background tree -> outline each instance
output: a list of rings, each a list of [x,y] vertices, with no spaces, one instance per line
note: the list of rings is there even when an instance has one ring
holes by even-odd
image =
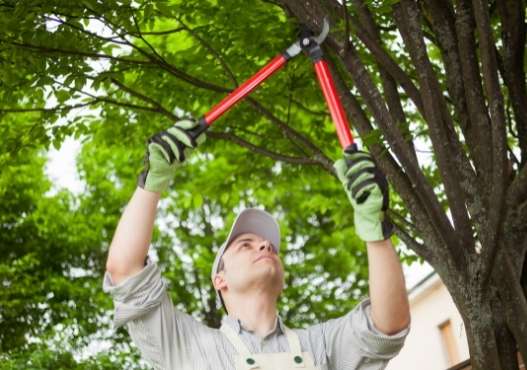
[[[108,314],[111,304],[101,289],[100,261],[104,260],[108,246],[108,236],[115,224],[115,212],[108,214],[99,214],[92,210],[97,207],[90,196],[74,196],[66,191],[55,192],[44,173],[45,158],[41,150],[25,145],[18,148],[16,156],[9,156],[8,145],[35,119],[33,114],[3,116],[1,128],[3,137],[0,147],[2,155],[2,168],[0,180],[0,279],[2,286],[0,293],[0,369],[120,369],[125,368],[140,369],[135,364],[138,358],[124,342],[128,340],[123,334],[111,337],[120,354],[99,355],[95,358],[77,363],[74,357],[80,350],[95,341],[107,340],[108,335],[101,330],[109,320]]]
[[[141,368],[137,352],[130,352],[128,335],[121,329],[116,335],[108,331],[112,302],[101,291],[101,282],[109,242],[123,208],[132,193],[142,164],[146,138],[169,125],[184,108],[205,111],[228,87],[203,95],[204,103],[199,100],[202,88],[193,87],[172,73],[155,64],[128,65],[127,49],[119,39],[114,48],[108,45],[108,29],[85,6],[43,2],[3,2],[0,9],[3,36],[1,48],[1,80],[2,198],[9,199],[2,210],[1,276],[6,289],[1,297],[2,316],[1,357],[3,369],[24,368],[29,364],[35,368]],[[349,221],[350,209],[340,184],[319,169],[331,169],[331,160],[317,161],[295,154],[279,153],[289,145],[282,132],[294,133],[298,139],[310,143],[287,125],[295,116],[300,127],[310,125],[310,115],[316,115],[318,125],[312,136],[323,136],[333,144],[327,148],[337,154],[333,131],[312,80],[310,66],[299,64],[299,73],[305,73],[309,90],[301,91],[303,100],[315,102],[312,107],[294,111],[291,95],[283,93],[283,86],[276,85],[273,91],[265,91],[251,110],[241,106],[224,125],[225,130],[212,135],[195,158],[179,170],[173,190],[164,198],[152,253],[172,285],[170,292],[177,306],[212,326],[218,326],[221,314],[213,305],[213,292],[208,278],[214,252],[226,237],[225,226],[233,221],[233,209],[250,205],[265,206],[280,218],[284,237],[283,258],[288,262],[287,287],[281,301],[283,315],[290,325],[303,325],[341,315],[350,310],[367,292],[366,254]],[[79,196],[62,191],[54,195],[43,172],[43,148],[60,145],[68,135],[84,141],[78,161],[79,174],[85,185]],[[220,80],[222,68],[215,60],[206,61],[211,50],[191,33],[184,37],[181,30],[147,36],[162,42],[168,36],[176,64],[196,61],[190,68],[199,69],[203,79]],[[267,56],[254,45],[254,35],[246,35],[233,50],[238,70],[249,77]],[[120,3],[105,3],[102,18],[117,14],[116,22],[155,8],[127,9]],[[113,343],[110,353],[85,361],[78,357],[93,342]],[[287,24],[281,11],[262,3],[262,22],[277,21],[276,29]],[[74,28],[57,23],[68,13],[85,15],[84,24],[72,14]],[[278,93],[284,96],[280,119],[270,110]],[[51,50],[31,50],[13,43],[24,42],[50,46]],[[230,16],[227,8],[210,26],[222,28]],[[204,14],[216,8],[178,9],[178,14]],[[139,94],[119,81],[141,76],[133,88],[147,91]],[[119,67],[104,63],[106,52],[117,54]],[[166,98],[169,109],[147,107]],[[261,110],[274,119],[272,126],[261,116]],[[247,64],[247,45],[256,53]],[[273,140],[277,149],[265,147]],[[226,4],[232,12],[237,3]],[[278,34],[273,41],[282,44]]]
[[[59,145],[67,135],[86,138],[78,167],[87,184],[83,223],[95,216],[94,243],[90,245],[92,272],[102,274],[104,249],[123,205],[134,186],[147,137],[189,112],[196,116],[205,113],[213,104],[294,40],[299,22],[319,32],[323,17],[329,17],[332,28],[324,47],[331,61],[341,96],[355,129],[387,176],[396,194],[391,213],[397,227],[397,235],[417,254],[429,262],[441,276],[465,322],[474,369],[514,369],[517,349],[527,359],[527,268],[525,252],[527,248],[527,104],[525,84],[525,4],[520,1],[368,1],[364,0],[338,1],[252,1],[241,9],[238,2],[229,0],[220,2],[108,1],[85,0],[69,4],[59,1],[1,1],[0,36],[2,138],[7,138],[3,163],[9,163],[29,146]],[[214,126],[198,155],[178,172],[173,189],[162,204],[163,220],[153,249],[173,286],[171,293],[176,304],[211,325],[218,325],[219,313],[213,308],[212,291],[207,278],[212,257],[225,235],[224,226],[232,220],[232,210],[244,205],[261,205],[273,210],[280,220],[287,244],[283,257],[290,265],[282,308],[288,319],[299,325],[346,312],[367,289],[365,252],[352,231],[350,208],[333,174],[332,163],[341,154],[309,61],[299,57]],[[19,120],[16,129],[5,129],[5,121],[19,115],[31,118]],[[93,108],[93,114],[74,113],[82,108]]]

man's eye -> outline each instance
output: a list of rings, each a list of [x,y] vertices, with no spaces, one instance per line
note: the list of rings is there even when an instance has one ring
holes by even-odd
[[[242,248],[245,247],[250,247],[250,244],[246,242],[242,244]]]

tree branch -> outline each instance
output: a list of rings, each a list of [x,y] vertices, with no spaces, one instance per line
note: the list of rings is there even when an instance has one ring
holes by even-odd
[[[295,139],[299,140],[304,144],[311,149],[311,150],[320,161],[323,166],[328,172],[333,173],[332,161],[327,158],[324,154],[303,135],[292,129],[286,124],[285,124],[254,99],[248,96],[247,100],[262,113],[274,123],[277,124],[287,137],[295,144]],[[222,66],[233,82],[237,85],[237,80],[234,74],[220,53],[194,31],[183,23],[181,19],[177,18],[178,22],[182,24],[184,29],[197,39],[202,45],[214,54]],[[215,91],[222,92],[231,92],[232,90],[211,84],[207,82],[195,79],[194,82],[198,81],[198,84],[192,82],[187,79],[183,79],[199,87],[208,88]],[[134,47],[141,53],[151,59],[154,64],[159,64],[159,60],[157,60],[131,43],[130,46]],[[175,68],[168,63],[158,55],[162,63],[161,67],[167,67],[170,72]],[[112,24],[113,27],[118,27],[103,16],[104,20]],[[140,36],[141,32],[138,27],[137,22],[135,22],[137,31]],[[177,71],[176,75],[180,75],[181,71]],[[147,41],[141,37],[142,41]],[[298,106],[301,103],[296,102]]]
[[[34,108],[0,108],[0,113],[13,113],[36,112],[45,112],[49,113],[62,112],[67,112],[71,110],[80,108],[96,104],[103,101],[96,99],[92,100],[92,101],[85,103],[73,105],[67,106],[69,105],[63,106],[58,106],[51,108],[43,108],[38,107]]]
[[[194,30],[189,27],[180,19],[177,20],[183,26],[182,28],[192,35],[195,38],[206,48],[214,55],[221,65],[228,76],[235,85],[235,86],[239,86],[237,80],[233,72],[224,58],[213,46],[200,36]]]
[[[111,25],[112,31],[117,34],[130,46],[150,60],[146,61],[140,61],[141,64],[147,64],[151,66],[158,66],[179,78],[195,86],[218,92],[228,93],[232,90],[204,81],[198,79],[188,75],[168,63],[160,56],[156,53],[153,55],[143,50],[126,39],[125,31],[119,31],[120,27],[95,11],[91,10],[102,21]],[[278,125],[284,134],[294,143],[300,142],[310,150],[326,171],[333,173],[332,161],[328,158],[305,136],[290,128],[254,99],[249,97],[248,100],[252,105],[272,122]],[[128,106],[133,108],[154,111],[163,114],[172,120],[176,118],[174,115],[165,109],[158,103],[148,99],[145,95],[132,90],[121,83],[121,88],[131,94],[154,105],[155,108],[144,107],[129,105]],[[105,58],[125,62],[131,62],[126,59],[93,53],[80,52],[76,50],[70,50],[52,49],[34,45],[29,45],[29,47],[42,51],[63,53],[69,55],[78,55],[88,57]],[[236,83],[235,76],[221,57],[213,48],[189,28],[184,25],[185,30],[187,30],[209,49],[214,54],[218,57],[223,67]],[[81,29],[78,30],[106,41],[111,40]],[[137,33],[141,39],[151,47],[148,43],[141,35],[141,31],[138,27],[137,21],[135,21]],[[106,99],[103,101],[113,104],[123,105],[124,103]],[[132,60],[133,64],[138,62],[136,60]],[[119,83],[115,78],[113,83]]]
[[[474,161],[478,176],[486,187],[490,187],[490,175],[492,166],[492,162],[490,150],[491,143],[490,126],[490,120],[485,103],[479,70],[476,46],[474,35],[474,20],[472,12],[472,7],[469,0],[458,0],[455,15],[455,22],[458,44],[458,53],[464,57],[460,59],[463,79],[463,85],[465,90],[464,94],[467,101],[467,106],[471,127],[474,133],[474,140],[477,144],[474,148]],[[485,198],[488,198],[487,190],[484,189]]]
[[[416,224],[422,239],[425,241],[426,252],[422,252],[434,259],[442,258],[442,250],[438,247],[449,242],[449,235],[445,233],[444,227],[450,227],[447,220],[440,220],[445,214],[439,209],[438,222],[433,222],[438,205],[436,196],[429,198],[429,190],[423,189],[422,185],[411,180],[407,173],[405,173],[386,147],[381,142],[371,144],[368,148],[382,172],[384,173],[397,192],[403,200],[416,220]],[[368,136],[374,130],[359,103],[346,86],[338,73],[334,72],[332,73],[344,107],[354,123],[361,136]],[[444,256],[445,259],[450,260],[449,256]]]
[[[157,60],[147,53],[143,54],[152,59],[149,61],[142,61],[132,60],[100,54],[83,52],[75,50],[67,50],[14,43],[18,46],[25,47],[35,50],[52,53],[59,53],[69,55],[77,55],[87,57],[104,58],[113,60],[151,65],[157,65],[171,72],[181,79],[195,86],[219,92],[229,93],[231,90],[208,82],[197,79],[191,76],[187,75],[171,66]],[[262,113],[274,123],[277,124],[287,137],[298,140],[310,148],[319,162],[326,171],[333,173],[332,161],[325,156],[321,151],[304,136],[289,127],[276,117],[253,98],[248,97],[247,99],[256,109]],[[147,107],[126,103],[120,102],[106,98],[97,97],[98,101],[131,108],[150,111],[163,114],[172,119],[176,117],[158,104],[154,104],[156,107]],[[134,92],[135,96],[147,101],[144,95]],[[128,92],[132,94],[132,90],[128,88]],[[114,83],[119,81],[113,80]]]
[[[441,51],[445,67],[447,86],[452,99],[444,98],[449,104],[454,106],[464,136],[467,142],[468,149],[474,161],[476,169],[482,168],[477,152],[479,145],[474,128],[470,123],[464,91],[461,62],[457,46],[457,37],[454,32],[455,26],[454,11],[451,4],[436,0],[427,0],[422,3],[429,9],[428,15],[431,19],[430,26],[437,37],[438,46]],[[478,181],[470,163],[464,154],[458,140],[452,140],[452,152],[456,162],[460,164],[459,169],[465,181],[462,185],[465,192],[470,213],[478,223],[482,224],[485,216],[478,205],[482,203],[483,188]],[[449,114],[445,104],[442,108],[446,123],[450,121]],[[449,137],[457,137],[455,131],[451,128]]]
[[[440,49],[445,68],[445,76],[447,83],[447,88],[452,99],[448,100],[454,107],[464,136],[467,142],[469,150],[474,161],[476,168],[481,168],[481,158],[479,157],[476,149],[478,146],[476,134],[474,131],[475,126],[472,126],[469,118],[466,98],[465,98],[460,54],[457,46],[458,42],[455,32],[455,25],[454,10],[451,4],[438,0],[425,0],[422,5],[430,19],[430,26],[437,38],[438,42],[437,44]]]
[[[177,28],[164,31],[155,31],[147,32],[143,31],[142,34],[143,35],[164,35],[181,32],[181,31],[185,30],[185,27],[179,27]]]
[[[407,233],[401,225],[394,223],[394,229],[395,233],[405,244],[407,246],[412,250],[418,255],[423,258],[430,263],[435,263],[437,259],[424,244],[418,243],[411,235]]]
[[[158,106],[152,107],[146,106],[142,106],[126,102],[123,102],[111,99],[105,96],[103,97],[94,95],[84,91],[84,90],[68,86],[54,78],[54,82],[72,91],[75,91],[92,98],[97,100],[99,102],[107,103],[118,106],[140,110],[148,111],[162,114],[166,115]],[[173,120],[173,117],[177,117],[169,113],[169,118]],[[87,78],[93,78],[92,76]]]
[[[506,166],[506,128],[503,99],[498,78],[496,55],[494,51],[494,42],[490,25],[488,9],[488,3],[480,0],[473,0],[473,5],[479,39],[482,70],[485,90],[489,104],[490,115],[492,124],[491,128],[492,144],[491,149],[492,159],[491,185],[488,214],[487,245],[483,248],[481,257],[483,270],[487,278],[490,274],[497,250],[497,242],[505,196],[505,190],[507,177],[505,172]]]
[[[427,213],[427,217],[436,221],[437,232],[435,234],[440,237],[445,238],[453,245],[455,244],[454,231],[443,211],[431,187],[424,176],[417,163],[413,160],[413,156],[408,146],[398,129],[393,123],[384,104],[380,98],[380,94],[358,56],[353,45],[351,45],[348,54],[343,56],[343,62],[351,73],[359,90],[361,95],[372,112],[375,120],[385,135],[390,146],[405,170],[404,182],[409,181],[413,184],[411,187],[416,189],[415,198],[406,197],[405,201],[413,201],[415,204],[415,199],[419,199]],[[362,120],[367,118],[360,118],[365,113],[360,113],[358,102],[354,104],[349,91],[341,90],[342,96],[348,98],[348,105],[357,107],[351,114],[356,116],[352,118]],[[333,73],[334,76],[338,74]]]
[[[365,25],[361,26],[359,19],[352,17],[355,32],[361,41],[369,50],[375,58],[375,60],[379,66],[383,68],[394,80],[398,82],[421,114],[423,114],[423,105],[421,97],[417,88],[409,77],[384,49],[377,34],[377,36],[370,31],[364,29]],[[362,2],[355,1],[360,10],[359,4]],[[374,20],[368,21],[370,24]]]
[[[324,153],[303,134],[293,129],[277,117],[269,110],[256,100],[250,97],[246,98],[246,99],[253,107],[256,110],[266,117],[281,130],[283,134],[293,142],[297,142],[302,144],[310,151],[313,158],[318,161],[321,166],[329,173],[334,174],[333,161],[327,157]]]
[[[525,7],[521,1],[511,0],[497,1],[497,8],[501,21],[503,40],[503,65],[504,69],[503,78],[509,93],[509,101],[512,103],[518,135],[521,152],[521,164],[527,163],[527,94],[525,80],[524,62],[526,37],[525,16]]]
[[[142,35],[140,28],[133,13],[130,14],[133,19],[136,32],[130,32],[113,22],[105,16],[86,6],[87,9],[116,34],[129,46],[151,61],[151,64],[156,65],[167,71],[177,77],[185,81],[198,87],[209,89],[214,91],[223,92],[229,91],[216,85],[198,79],[185,73],[166,61]],[[127,35],[138,37],[148,46],[152,53],[149,53],[126,39]],[[86,30],[80,29],[79,30],[90,35],[104,40],[105,38]]]
[[[76,30],[80,32],[104,41],[121,45],[127,45],[129,44],[127,40],[121,41],[123,40],[117,40],[118,37],[121,38],[120,36],[114,37],[105,37],[89,31],[83,28],[76,25],[63,20],[59,18],[55,18],[47,16],[44,16],[44,19],[58,23]]]
[[[418,233],[418,229],[417,228],[413,223],[407,220],[407,219],[397,212],[391,209],[387,209],[388,218],[389,216],[393,223],[393,221],[398,220],[402,225],[403,223],[405,227],[413,230],[414,234]],[[413,239],[417,239],[417,236],[411,236]],[[406,233],[410,236],[410,232]]]
[[[137,37],[147,45],[150,50],[151,50],[152,54],[147,53],[145,52],[140,48],[136,46],[132,46],[135,44],[130,43],[130,45],[140,52],[145,54],[149,58],[155,59],[161,61],[163,64],[170,65],[157,51],[143,36],[140,29],[139,25],[134,14],[133,13],[131,14],[137,33]]]
[[[524,164],[509,187],[507,191],[507,207],[515,207],[522,203],[527,202],[527,164]]]
[[[313,115],[320,116],[327,116],[328,113],[325,111],[316,111],[312,109],[307,107],[296,99],[292,98],[291,101],[297,107],[305,112],[309,113]]]
[[[414,161],[418,164],[418,161],[413,142],[409,129],[405,114],[402,107],[400,98],[395,81],[381,65],[377,63],[382,82],[385,99],[391,114],[396,125],[404,128],[403,137],[407,143]],[[362,0],[354,0],[360,23],[371,36],[376,43],[382,47],[382,42],[377,28],[372,15]]]
[[[163,63],[163,62],[156,59],[147,53],[144,54],[151,59],[149,60],[140,60],[115,57],[109,55],[96,53],[86,52],[78,50],[71,50],[27,44],[23,44],[3,39],[0,39],[0,43],[5,42],[17,46],[46,54],[55,54],[72,55],[92,58],[114,60],[119,62],[150,66],[158,66],[180,79],[194,86],[212,91],[226,93],[232,91],[228,89],[199,79],[185,73],[172,65]]]
[[[409,0],[403,0],[394,7],[394,17],[415,66],[420,83],[425,112],[425,117],[441,174],[456,230],[458,234],[457,240],[452,244],[447,246],[452,254],[453,259],[462,266],[465,260],[465,249],[470,250],[475,243],[471,226],[465,204],[468,193],[465,189],[469,188],[473,182],[472,174],[465,172],[461,165],[464,161],[468,162],[462,150],[448,113],[444,99],[441,93],[440,87],[428,57],[419,22],[419,10],[414,3]],[[460,187],[460,178],[465,184],[465,188]]]
[[[304,135],[293,129],[286,123],[279,119],[269,110],[256,100],[250,97],[246,97],[247,101],[258,111],[279,127],[283,134],[294,144],[298,146],[301,150],[303,148],[297,144],[301,143],[310,149],[311,152],[315,154],[315,157],[319,159],[324,169],[332,174],[334,171],[331,160],[324,155],[317,146],[316,146]],[[215,55],[225,71],[230,77],[234,84],[238,86],[238,82],[234,74],[222,56],[218,51],[179,19],[178,20],[188,32],[192,35],[206,48],[213,54]],[[298,102],[294,102],[299,106],[305,110],[308,110]],[[321,115],[326,113],[317,113]],[[310,113],[314,114],[311,110]]]
[[[10,40],[4,39],[0,39],[0,44],[4,43],[16,46],[22,48],[40,52],[46,54],[58,54],[78,56],[87,57],[87,58],[104,59],[112,60],[125,63],[129,63],[143,65],[152,65],[153,63],[146,60],[130,59],[92,52],[87,52],[80,50],[72,50],[50,47],[43,46],[30,44],[26,43],[21,43]]]
[[[233,142],[254,152],[271,158],[278,161],[294,164],[315,165],[321,165],[320,162],[315,159],[300,157],[294,157],[285,155],[271,151],[253,144],[231,133],[208,131],[207,136],[212,138],[225,140]]]
[[[361,61],[355,48],[352,42],[350,41],[347,55],[341,55],[343,64],[351,75],[361,95],[368,106],[379,127],[383,130],[390,145],[405,168],[413,173],[418,172],[414,159],[415,155],[412,149],[405,140],[399,128],[397,127],[383,101],[381,94],[373,82],[367,70]],[[336,40],[330,39],[328,41],[333,50],[345,50],[338,46]],[[413,171],[409,169],[413,167]]]
[[[176,121],[181,118],[177,116],[163,107],[160,103],[151,98],[144,95],[130,88],[116,79],[111,77],[111,82],[129,94],[138,98],[153,105],[153,106],[157,108],[157,112],[162,114],[174,121]]]

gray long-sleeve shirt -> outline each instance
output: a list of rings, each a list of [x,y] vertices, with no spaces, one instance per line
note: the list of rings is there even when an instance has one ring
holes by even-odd
[[[159,370],[191,369],[200,370],[234,370],[235,349],[219,330],[206,326],[187,314],[175,308],[167,292],[167,281],[163,278],[157,265],[147,258],[146,265],[141,271],[117,285],[113,284],[109,272],[104,273],[103,290],[111,295],[114,301],[114,328],[126,325],[132,339],[139,349],[143,357]],[[370,300],[366,298],[351,311],[344,316],[302,329],[292,329],[298,334],[302,351],[311,352],[316,365],[322,369],[343,370],[381,370],[385,368],[389,360],[398,354],[410,329],[410,326],[393,335],[387,335],[376,329],[372,321]],[[242,340],[253,353],[264,353],[289,351],[287,340],[283,330],[282,318],[278,316],[275,329],[262,339],[244,328],[239,320],[227,315],[223,317],[222,324],[231,326],[240,336]]]

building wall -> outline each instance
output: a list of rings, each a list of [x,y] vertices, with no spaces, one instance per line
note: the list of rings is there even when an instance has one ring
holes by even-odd
[[[469,358],[468,346],[463,323],[450,295],[437,274],[433,273],[410,290],[409,297],[411,316],[411,329],[404,346],[399,355],[394,358],[388,365],[386,370],[444,370],[460,362]],[[450,320],[450,330],[442,324]]]

